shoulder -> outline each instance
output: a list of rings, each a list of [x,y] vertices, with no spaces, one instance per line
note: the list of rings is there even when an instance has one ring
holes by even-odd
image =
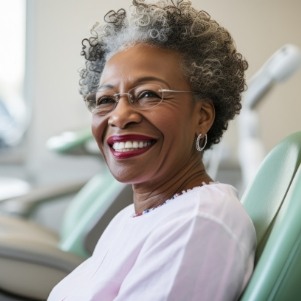
[[[211,218],[217,220],[221,220],[225,221],[229,218],[233,218],[237,216],[241,216],[244,218],[249,219],[238,198],[235,188],[231,185],[219,183],[213,183],[206,185],[200,186],[184,192],[174,199],[168,201],[168,205],[171,213],[182,216],[186,215],[192,218],[198,217]]]
[[[161,219],[160,226],[156,229],[160,232],[174,227],[179,229],[179,227],[184,228],[192,235],[202,235],[204,238],[204,232],[213,238],[215,232],[217,237],[225,235],[234,241],[244,249],[250,249],[256,240],[256,236],[255,229],[251,220],[238,198],[236,190],[233,186],[226,184],[218,183],[214,183],[195,188],[182,194],[174,199],[168,202],[163,211],[163,206],[161,215],[165,217]]]

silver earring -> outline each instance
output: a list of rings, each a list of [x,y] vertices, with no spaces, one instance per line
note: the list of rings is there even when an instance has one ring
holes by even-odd
[[[198,135],[196,142],[196,147],[197,151],[201,152],[202,151],[204,150],[207,144],[207,134],[203,135],[202,133]],[[200,146],[200,141],[203,136],[204,136],[204,141],[202,146]]]

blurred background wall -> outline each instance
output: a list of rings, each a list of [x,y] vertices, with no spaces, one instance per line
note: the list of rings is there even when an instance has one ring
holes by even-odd
[[[97,0],[28,0],[28,33],[27,58],[26,101],[32,108],[31,124],[27,133],[24,147],[23,160],[18,160],[18,164],[12,162],[8,165],[3,158],[0,167],[0,173],[6,175],[20,175],[34,182],[60,181],[64,178],[73,178],[90,175],[98,171],[99,167],[95,159],[81,157],[74,157],[68,158],[59,156],[48,151],[45,146],[47,139],[66,130],[87,127],[90,122],[90,117],[84,105],[78,92],[78,73],[83,61],[80,55],[81,47],[81,40],[89,35],[89,30],[96,21],[102,21],[103,15],[109,10],[127,6],[130,1],[120,0],[107,1]],[[237,47],[247,59],[249,63],[247,78],[251,77],[272,54],[284,44],[291,43],[301,48],[301,20],[300,16],[301,2],[297,0],[271,0],[263,1],[229,0],[225,1],[215,0],[192,0],[193,4],[197,8],[206,10],[215,19],[230,31],[236,42]],[[299,71],[286,82],[277,86],[264,100],[258,110],[260,118],[261,135],[267,151],[283,137],[292,132],[300,130],[301,123],[300,119],[301,103],[300,94],[301,72]],[[237,132],[237,123],[233,121],[225,137],[225,144],[229,151],[227,160],[236,166]]]

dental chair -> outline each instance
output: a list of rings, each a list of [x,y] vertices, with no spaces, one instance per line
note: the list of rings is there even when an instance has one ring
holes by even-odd
[[[0,179],[0,185],[9,186],[8,193],[4,188],[4,192],[0,191],[0,214],[4,213],[16,215],[28,218],[29,219],[35,219],[34,214],[42,207],[61,198],[68,197],[78,192],[86,183],[88,179],[83,179],[70,182],[68,180],[64,183],[37,187],[30,189],[30,184],[24,187],[24,183],[19,181],[11,181],[13,185],[7,185],[11,183]],[[91,128],[87,127],[79,130],[65,131],[58,135],[48,139],[46,146],[49,151],[62,155],[83,156],[94,156],[101,164],[101,171],[107,168],[102,159],[98,148],[94,140],[91,132]],[[3,190],[3,186],[0,186],[0,190]],[[14,191],[16,191],[21,190],[19,194]]]
[[[301,185],[301,131],[289,136],[278,144],[266,157],[261,165],[255,178],[242,197],[242,202],[253,221],[256,229],[258,243],[256,255],[255,269],[247,287],[241,296],[240,301],[280,301],[301,300]],[[45,235],[44,241],[39,242],[33,237],[13,235],[4,230],[0,235],[0,288],[3,292],[3,296],[8,297],[8,293],[21,296],[8,299],[2,299],[0,293],[0,300],[25,300],[25,296],[31,300],[45,300],[52,286],[82,261],[84,257],[81,251],[76,255],[64,249],[68,246],[66,242],[72,235],[67,235],[66,240],[57,244],[53,237]],[[106,223],[99,217],[102,205],[97,206],[92,211],[97,213],[98,217],[94,226],[101,228],[93,234],[98,237]],[[110,186],[114,190],[122,191],[126,186],[115,183]],[[91,244],[87,249],[91,251],[95,247]],[[41,250],[42,256],[37,256],[37,250]],[[106,187],[108,182],[104,180],[102,187]],[[80,209],[78,212],[81,218]]]
[[[301,180],[301,131],[289,136],[278,144],[266,157],[259,169],[254,180],[244,194],[242,198],[242,202],[254,223],[257,235],[257,247],[254,272],[247,286],[239,301],[292,301],[301,300]]]
[[[113,216],[124,207],[132,202],[132,191],[130,186],[117,182],[111,175],[107,169],[100,174],[95,176],[83,187],[72,201],[65,215],[62,228],[58,235],[28,219],[17,216],[0,215],[0,301],[17,300],[46,300],[49,293],[54,286],[92,253],[99,237]]]

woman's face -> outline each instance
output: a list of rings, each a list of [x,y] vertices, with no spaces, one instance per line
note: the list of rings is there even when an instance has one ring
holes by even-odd
[[[116,179],[122,182],[134,184],[166,182],[191,164],[200,159],[199,155],[195,149],[194,141],[197,134],[202,131],[206,133],[208,129],[200,129],[202,121],[209,117],[202,106],[203,101],[194,101],[192,93],[173,93],[172,96],[155,107],[147,110],[139,110],[134,108],[129,104],[127,95],[123,95],[115,109],[104,116],[93,114],[92,127],[93,134],[110,170]],[[109,87],[117,93],[125,93],[135,87],[150,83],[160,85],[163,89],[182,90],[191,90],[190,86],[184,76],[181,66],[181,60],[179,54],[169,50],[153,47],[143,44],[139,44],[120,52],[111,57],[106,64],[100,80],[100,87]]]

